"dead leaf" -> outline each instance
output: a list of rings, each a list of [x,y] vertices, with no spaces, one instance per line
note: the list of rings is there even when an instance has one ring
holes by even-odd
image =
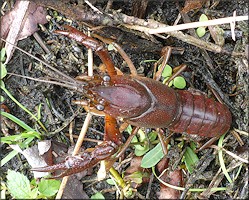
[[[47,23],[46,16],[46,10],[42,7],[37,5],[31,1],[24,1],[18,0],[15,4],[13,9],[4,15],[1,19],[1,38],[5,39],[9,42],[16,45],[18,41],[23,39],[31,35],[38,30],[37,24],[43,24]],[[4,64],[8,63],[12,56],[14,52],[14,49],[12,44],[6,43],[6,46],[5,44],[7,58]]]
[[[186,0],[185,3],[184,7],[181,12],[186,13],[187,13],[193,10],[197,10],[201,9],[203,5],[208,1],[206,0]]]
[[[130,166],[126,169],[125,174],[124,180],[129,181],[127,180],[131,181],[131,185],[133,188],[137,188],[141,186],[142,182],[143,183],[149,182],[149,175],[151,172],[147,169],[142,168],[141,165],[142,157],[134,157],[131,161]]]
[[[83,185],[79,180],[74,177],[76,176],[70,176],[63,193],[62,199],[89,199],[89,197],[83,189]]]
[[[47,166],[47,164],[40,154],[38,150],[38,146],[36,145],[33,146],[24,150],[23,150],[18,146],[20,145],[10,145],[11,148],[15,150],[24,155],[24,156],[27,160],[30,165],[34,168],[43,166]],[[35,172],[34,170],[34,177],[37,178],[43,177],[49,175],[49,173],[47,172]]]
[[[173,171],[165,172],[165,174],[160,178],[164,181],[172,185],[177,186],[181,186],[182,184],[182,171],[180,170],[175,170]],[[160,192],[158,196],[159,199],[179,199],[180,197],[181,191],[177,190],[174,189],[166,186],[161,183],[160,184]]]
[[[224,30],[218,26],[208,26],[209,31],[212,37],[215,42],[215,44],[216,44],[222,47],[223,45],[224,47],[225,41],[224,34]]]
[[[177,186],[182,186],[183,181],[182,180],[182,171],[177,169],[173,171],[167,171],[161,176],[160,177],[161,180],[172,185]],[[158,194],[158,198],[161,199],[179,199],[180,197],[180,191],[169,187],[164,185],[165,184],[160,183],[160,191]],[[160,173],[161,173],[166,169],[168,168],[169,159],[168,158],[164,158],[158,163],[157,168]]]
[[[131,161],[130,165],[126,170],[125,172],[128,174],[131,174],[138,171],[142,171],[144,169],[141,167],[141,163],[142,157],[136,157],[138,156],[134,157]]]

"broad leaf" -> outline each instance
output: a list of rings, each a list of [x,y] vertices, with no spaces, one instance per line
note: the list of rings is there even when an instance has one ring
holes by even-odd
[[[99,192],[95,193],[95,194],[91,196],[91,199],[105,199],[105,197]]]
[[[193,150],[189,147],[187,147],[185,152],[184,155],[184,161],[187,168],[190,174],[191,173],[192,173],[194,169],[194,167],[198,161],[199,160],[197,156]]]
[[[42,179],[40,183],[38,184],[38,188],[39,192],[45,196],[49,197],[55,195],[59,189],[60,185],[60,181],[58,180],[48,180]]]
[[[142,160],[141,167],[146,168],[150,168],[156,165],[164,156],[164,154],[162,148],[161,143],[158,143],[157,145],[144,156]]]
[[[8,170],[7,179],[7,184],[9,191],[14,198],[19,199],[28,199],[32,198],[33,194],[31,196],[31,191],[30,182],[27,177],[22,174],[21,173],[10,170]]]

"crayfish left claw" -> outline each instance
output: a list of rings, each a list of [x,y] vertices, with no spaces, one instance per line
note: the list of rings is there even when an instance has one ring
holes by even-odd
[[[92,152],[88,152],[87,150],[80,155],[74,156],[68,156],[65,160],[65,162],[64,162],[50,166],[43,167],[37,168],[32,168],[31,171],[52,172],[58,170],[66,170],[57,176],[53,176],[52,178],[60,178],[66,176],[67,176],[81,172],[87,169],[96,165],[99,161],[104,160],[108,158],[114,154],[117,150],[117,146],[114,142],[110,141],[106,141],[96,146]]]

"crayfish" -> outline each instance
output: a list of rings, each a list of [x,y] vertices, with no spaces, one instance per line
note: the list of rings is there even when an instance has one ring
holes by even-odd
[[[69,26],[65,26],[66,30],[57,30],[56,33],[61,34],[73,39],[87,47],[92,49],[96,53],[107,68],[108,75],[101,76],[97,75],[90,77],[79,77],[77,81],[77,90],[81,92],[83,96],[87,98],[87,105],[105,113],[105,135],[103,143],[95,147],[93,151],[84,151],[81,155],[68,157],[65,162],[50,166],[32,169],[36,171],[54,171],[60,169],[65,170],[59,177],[67,176],[84,170],[97,164],[98,162],[109,158],[118,151],[118,147],[122,144],[121,135],[118,129],[116,119],[120,119],[134,126],[154,128],[161,128],[165,127],[174,132],[185,132],[189,134],[196,134],[207,137],[216,137],[225,133],[229,130],[231,123],[231,114],[229,110],[225,105],[203,95],[184,90],[175,90],[155,80],[146,77],[122,75],[117,75],[114,65],[108,53],[103,44],[74,28]]]

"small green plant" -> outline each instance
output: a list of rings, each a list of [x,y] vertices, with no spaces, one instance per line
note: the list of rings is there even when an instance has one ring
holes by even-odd
[[[190,174],[193,173],[194,169],[196,165],[199,160],[199,159],[195,152],[194,151],[196,148],[196,146],[194,142],[191,142],[190,145],[190,147],[186,147],[186,150],[183,156],[183,160],[186,166],[186,167]]]
[[[2,48],[0,52],[0,65],[1,69],[0,74],[0,79],[2,80],[7,74],[7,72],[6,67],[4,63],[5,59],[6,49],[4,48]],[[4,100],[4,98],[1,94],[0,98],[0,102],[1,104]]]
[[[158,143],[157,145],[146,154],[144,156],[141,163],[141,167],[146,168],[150,168],[156,165],[164,156],[164,154],[162,148],[161,143]]]
[[[1,74],[0,87],[7,95],[11,100],[17,104],[17,105],[31,116],[31,118],[35,119],[38,124],[40,125],[43,130],[47,132],[46,128],[45,127],[41,122],[39,118],[40,117],[37,117],[33,114],[25,107],[19,102],[15,99],[13,95],[9,92],[5,86],[5,85],[2,79],[7,75],[7,72],[5,64],[3,63],[5,60],[5,56],[6,50],[3,48],[1,51],[0,55],[1,63]],[[3,97],[0,98],[3,99]]]
[[[10,170],[8,170],[7,175],[7,188],[11,196],[16,199],[44,199],[53,197],[57,192],[59,189],[60,185],[60,181],[58,180],[51,179],[49,180],[43,179],[38,183],[36,183],[34,179],[34,181],[30,182],[28,178],[22,174],[21,173]]]
[[[178,89],[182,89],[186,87],[186,83],[185,79],[181,76],[178,76],[176,77],[171,81],[170,82],[168,85],[169,87],[173,86]],[[164,77],[163,83],[165,84],[168,79],[172,76],[172,73],[173,71],[171,66],[167,64],[164,69],[162,73],[162,77]],[[159,64],[159,68],[161,67]]]
[[[93,195],[92,195],[90,199],[105,199],[105,198],[102,193],[98,192],[96,193]]]
[[[11,144],[18,144],[20,148],[24,148],[23,149],[27,148],[30,143],[36,138],[41,139],[41,133],[40,133],[36,131],[32,128],[26,124],[21,120],[17,118],[9,113],[8,113],[1,111],[1,115],[11,120],[17,124],[24,129],[21,133],[17,133],[16,135],[12,135],[4,137],[1,137],[1,141],[2,143]],[[1,166],[2,166],[8,162],[10,160],[16,155],[19,153],[13,149],[10,153],[1,160]]]
[[[26,124],[26,123],[9,113],[3,112],[5,111],[0,111],[1,116],[5,117],[12,121],[24,129],[21,133],[17,133],[16,135],[7,136],[5,137],[1,137],[1,142],[9,144],[17,144],[22,148],[27,148],[30,143],[36,138],[41,139],[41,133],[35,130]],[[33,114],[25,107],[19,102],[15,99],[13,95],[8,91],[2,79],[7,75],[7,72],[6,67],[4,63],[6,50],[3,48],[0,53],[1,74],[0,87],[11,100],[13,101],[21,108],[26,112],[34,119],[35,119],[40,126],[46,131],[46,130],[45,126],[41,123],[39,114],[38,112],[38,117],[37,117]],[[1,160],[1,167],[5,164],[10,160],[16,155],[19,153],[13,149],[6,157]],[[4,99],[5,98],[1,96],[1,104]],[[40,111],[40,107],[39,105],[39,109]]]
[[[206,27],[198,27],[196,30],[196,34],[199,35],[197,36],[201,38],[202,37],[206,34]],[[199,19],[200,22],[208,21],[208,17],[204,14],[202,14]]]
[[[139,129],[137,135],[132,138],[131,144],[134,144],[135,151],[135,155],[137,156],[141,156],[143,155],[150,150],[150,144],[154,142],[155,141],[157,137],[157,133],[153,131],[148,134],[148,137],[142,129]],[[132,127],[129,125],[126,130],[130,135],[132,130]]]

